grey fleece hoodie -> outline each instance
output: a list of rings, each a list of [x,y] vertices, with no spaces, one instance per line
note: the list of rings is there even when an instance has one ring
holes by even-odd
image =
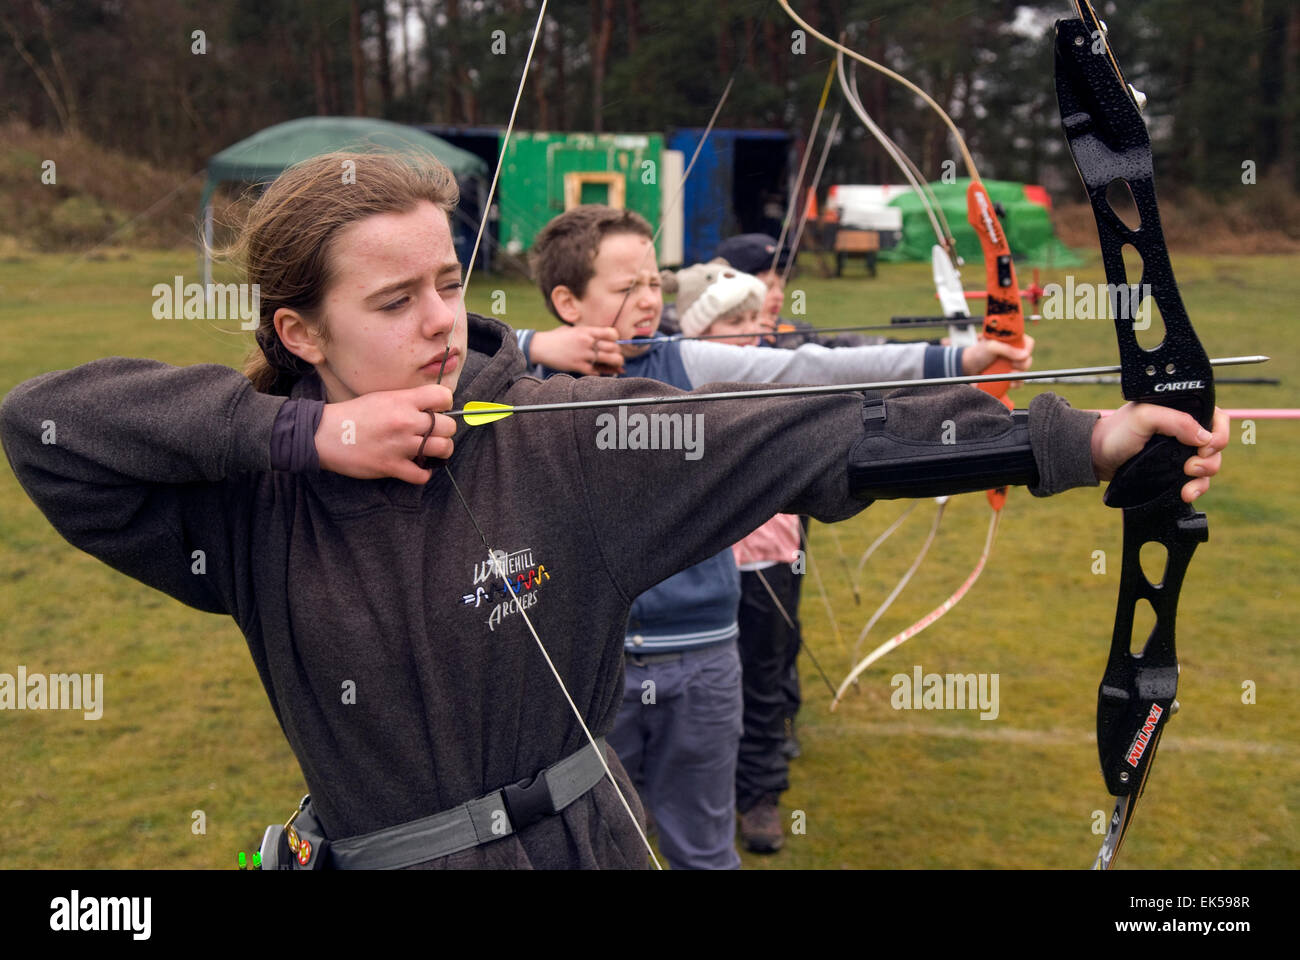
[[[271,469],[270,436],[284,398],[257,393],[240,373],[218,364],[178,368],[143,359],[109,358],[30,379],[10,392],[0,409],[0,438],[17,478],[55,528],[73,545],[192,607],[233,617],[244,635],[279,723],[295,752],[328,836],[349,837],[435,813],[532,775],[583,746],[584,737],[489,560],[474,524],[440,468],[423,488],[394,479],[358,480],[327,472],[290,473]],[[622,695],[624,627],[632,599],[665,578],[734,543],[777,512],[806,513],[827,521],[848,518],[866,505],[848,495],[845,462],[861,431],[861,397],[833,395],[632,409],[703,415],[704,456],[687,460],[680,450],[599,449],[601,409],[518,416],[484,427],[461,427],[449,465],[492,549],[506,551],[529,616],[595,736],[611,730]],[[424,866],[511,867],[643,867],[646,853],[607,780],[565,810],[521,832]],[[471,314],[467,360],[454,400],[489,399],[516,404],[677,393],[649,380],[522,376],[524,362],[508,327]],[[1032,443],[1044,494],[1095,482],[1086,452],[1093,418],[1046,394],[1031,407]],[[969,388],[953,388],[927,398],[962,426],[1006,422],[999,402]],[[297,383],[293,397],[324,399],[314,374]],[[635,791],[611,752],[611,765],[635,810]],[[890,409],[894,429],[906,430],[907,402]],[[40,442],[45,420],[57,422],[57,444]],[[206,552],[206,574],[191,573],[195,549]],[[354,683],[355,704],[342,695]]]

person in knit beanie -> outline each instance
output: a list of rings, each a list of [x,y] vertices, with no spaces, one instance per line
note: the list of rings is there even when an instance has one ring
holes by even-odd
[[[664,270],[660,272],[661,291],[666,296],[674,296],[676,300],[664,304],[661,314],[660,332],[665,335],[677,335],[681,334],[680,313],[712,283],[728,265],[724,261],[716,260],[708,263],[700,263],[674,271]]]
[[[748,327],[762,306],[766,291],[765,285],[754,276],[717,264],[702,264],[679,273],[678,308],[682,335],[688,337],[729,333],[732,327],[745,344],[754,342]],[[682,284],[682,274],[688,274],[685,285]],[[708,281],[706,285],[699,283],[701,279]],[[700,267],[709,268],[695,273]]]

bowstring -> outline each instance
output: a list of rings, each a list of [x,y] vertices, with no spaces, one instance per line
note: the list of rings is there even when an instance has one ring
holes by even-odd
[[[772,262],[768,270],[775,271],[779,262],[781,252],[790,224],[793,220],[798,205],[804,177],[816,137],[827,103],[834,75],[833,63],[827,73],[824,85],[805,146],[783,221],[781,230],[774,249]],[[797,245],[793,247],[792,256],[797,255]]]
[[[443,463],[443,469],[458,499],[465,510],[493,565],[503,582],[588,742],[594,752],[655,867],[662,870],[653,848],[611,770],[603,752],[598,745],[523,605],[518,602],[519,598],[503,564],[496,559],[500,555],[492,549],[484,532],[447,463]],[[462,285],[459,305],[449,332],[447,346],[436,382],[440,385],[450,353],[457,322],[463,314],[467,319],[466,300],[472,273],[485,230],[490,208],[504,163],[537,41],[543,26],[548,0],[541,0],[537,21],[532,36],[501,149],[501,154],[483,208],[479,229]],[[433,429],[433,424],[423,438],[426,443]],[[418,456],[423,459],[423,442]]]
[[[773,0],[769,1],[753,24],[743,52],[737,59],[730,76],[676,188],[668,204],[664,207],[659,223],[637,269],[638,275],[655,250],[659,238],[667,223],[669,213],[675,206],[715,124],[752,47],[760,25],[766,17]],[[635,278],[624,296],[610,324],[611,328],[616,325],[630,297],[636,288]]]

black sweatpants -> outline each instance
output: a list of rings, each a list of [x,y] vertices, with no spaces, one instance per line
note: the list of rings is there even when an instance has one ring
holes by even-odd
[[[760,570],[796,626],[792,631],[756,572],[741,572],[742,591],[739,612],[739,650],[742,669],[743,705],[743,731],[739,746],[736,779],[736,810],[744,814],[766,795],[779,795],[788,789],[788,761],[783,752],[787,720],[799,708],[798,680],[794,665],[800,642],[797,612],[801,577],[793,572],[789,564],[780,563]]]

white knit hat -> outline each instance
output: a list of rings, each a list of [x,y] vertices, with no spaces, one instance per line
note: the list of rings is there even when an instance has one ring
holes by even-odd
[[[698,336],[720,317],[737,310],[757,310],[761,308],[767,292],[765,284],[753,276],[733,269],[721,267],[717,276],[701,294],[682,309],[680,294],[678,300],[681,331],[684,336]]]
[[[675,293],[675,300],[679,316],[687,310],[724,271],[732,268],[724,262],[699,263],[679,270],[674,274],[668,274],[671,278],[671,282],[663,283],[661,273],[661,281],[665,293]]]

